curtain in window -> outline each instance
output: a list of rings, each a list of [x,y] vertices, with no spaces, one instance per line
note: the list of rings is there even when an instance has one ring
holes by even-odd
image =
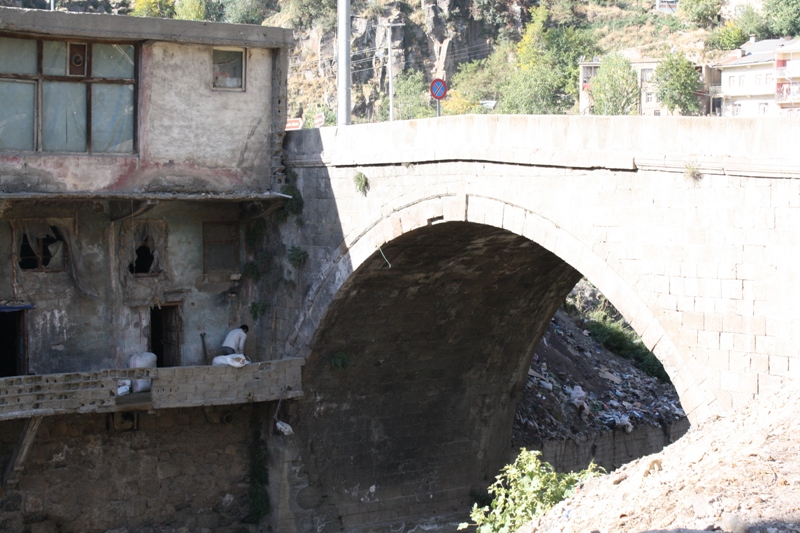
[[[17,279],[22,279],[18,256],[23,237],[27,238],[35,254],[41,259],[37,244],[39,239],[44,239],[49,236],[56,237],[51,227],[56,227],[64,242],[57,242],[49,245],[49,251],[51,255],[51,261],[63,261],[64,246],[68,255],[68,264],[67,269],[79,291],[85,296],[95,299],[99,298],[99,293],[92,283],[92,276],[87,270],[82,254],[78,247],[73,219],[65,218],[44,218],[40,219],[20,219],[13,221],[14,227],[14,268],[18,271]]]
[[[143,219],[132,220],[128,219],[120,224],[119,241],[118,266],[120,279],[123,290],[124,303],[129,306],[149,306],[158,303],[163,300],[163,293],[169,282],[167,258],[167,245],[168,229],[165,220]],[[153,260],[149,272],[144,275],[135,275],[129,270],[130,265],[136,261],[136,250],[141,246],[148,246],[153,256]]]

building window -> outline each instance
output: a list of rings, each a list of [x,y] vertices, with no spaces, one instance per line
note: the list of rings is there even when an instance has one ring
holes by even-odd
[[[648,92],[645,95],[645,103],[653,103],[654,101],[654,93]]]
[[[736,87],[736,77],[732,75],[728,77],[728,84],[729,88],[733,88]]]
[[[19,265],[22,270],[46,272],[57,272],[64,271],[66,265],[65,240],[57,228],[49,225],[46,230],[37,236],[30,232],[23,234],[19,252]]]
[[[216,89],[238,90],[243,91],[245,88],[244,84],[245,68],[244,50],[238,49],[213,49],[213,87]]]
[[[132,44],[94,43],[8,38],[2,37],[0,41],[0,118],[0,150],[59,152],[132,153],[135,148],[137,46]]]
[[[759,103],[759,115],[766,115],[768,114],[769,104],[767,103]]]
[[[756,74],[755,77],[755,85],[757,86],[761,86],[763,83],[763,78],[761,74]]]
[[[204,273],[223,272],[234,272],[239,270],[238,223],[206,222],[203,225],[203,265]]]
[[[744,87],[746,84],[746,79],[745,75],[740,75],[739,78],[739,85],[740,87]]]
[[[771,73],[765,75],[765,82],[768,86],[772,84],[773,82],[773,76]]]
[[[642,69],[641,72],[641,81],[644,82],[648,82],[652,81],[654,73],[654,69]]]
[[[732,108],[732,116],[740,116],[741,114],[741,104],[733,104],[731,110]]]
[[[659,110],[655,110],[653,114],[655,116],[661,116],[661,111]]]

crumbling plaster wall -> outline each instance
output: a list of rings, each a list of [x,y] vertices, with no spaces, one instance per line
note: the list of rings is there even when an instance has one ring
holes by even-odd
[[[212,90],[212,45],[157,42],[142,45],[141,74],[139,80],[138,154],[60,154],[21,152],[0,154],[0,193],[58,193],[82,191],[135,192],[195,192],[241,190],[266,191],[272,187],[272,159],[276,144],[280,145],[283,136],[271,133],[284,128],[273,119],[277,112],[283,120],[284,97],[278,106],[273,101],[275,64],[273,49],[247,48],[245,91]]]
[[[3,282],[0,286],[0,298],[9,300],[20,299],[36,306],[26,312],[29,370],[38,374],[81,371],[125,367],[130,354],[148,350],[150,330],[150,306],[130,307],[124,305],[119,277],[118,239],[121,222],[111,223],[105,202],[41,202],[18,201],[4,210],[5,221],[0,226]],[[216,355],[227,331],[247,321],[246,310],[253,289],[238,280],[238,272],[212,275],[203,273],[203,221],[237,221],[239,216],[238,204],[183,203],[173,202],[155,207],[146,217],[165,220],[168,226],[168,279],[163,303],[180,304],[182,365],[203,364],[201,333],[205,332],[209,355]],[[20,289],[15,295],[12,251],[13,235],[9,219],[34,217],[75,217],[77,229],[77,245],[83,256],[91,286],[97,290],[100,298],[92,299],[79,292],[68,272],[21,272],[19,283]],[[253,335],[245,350],[257,361],[255,339]]]
[[[195,168],[252,171],[251,176],[240,176],[243,185],[257,184],[258,178],[267,178],[271,154],[268,146],[271,123],[271,92],[272,54],[269,49],[247,49],[245,91],[212,89],[213,66],[211,46],[157,42],[143,46],[142,58],[141,157],[154,164],[175,165],[190,177]],[[206,174],[201,179],[213,179],[213,174]]]

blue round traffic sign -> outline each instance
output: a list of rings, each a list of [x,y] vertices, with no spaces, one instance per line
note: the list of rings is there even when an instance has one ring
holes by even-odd
[[[432,81],[430,88],[431,94],[434,99],[440,100],[444,98],[447,93],[447,86],[444,80],[436,78]]]

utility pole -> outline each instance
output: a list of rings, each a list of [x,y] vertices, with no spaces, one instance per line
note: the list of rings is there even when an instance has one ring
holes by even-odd
[[[389,120],[394,121],[394,99],[393,80],[392,31],[392,27],[401,27],[405,25],[404,23],[391,23],[380,25],[379,26],[387,28],[387,38],[388,58],[387,65],[389,84]]]
[[[350,95],[351,90],[350,53],[350,30],[351,26],[350,17],[350,0],[337,0],[338,28],[338,62],[337,85],[337,126],[350,125],[351,104]]]

